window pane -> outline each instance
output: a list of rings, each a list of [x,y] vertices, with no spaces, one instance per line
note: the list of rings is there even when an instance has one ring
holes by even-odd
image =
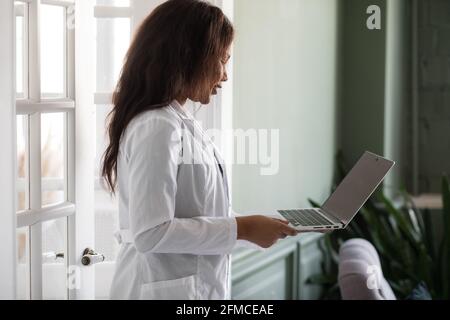
[[[66,198],[65,195],[65,142],[65,113],[50,113],[41,115],[41,156],[42,166],[41,170],[42,178],[42,205],[44,206],[64,202]]]
[[[18,299],[22,300],[30,298],[30,276],[29,272],[30,268],[29,241],[29,236],[28,227],[17,229],[17,260],[17,290],[16,294]]]
[[[24,18],[17,15],[16,20],[16,91],[19,97],[22,97],[24,89],[23,86],[24,81],[23,77],[24,57]]]
[[[16,207],[18,211],[29,210],[28,179],[28,116],[20,115],[17,118],[17,165],[18,169],[17,182],[17,200]]]
[[[97,92],[112,92],[115,86],[122,68],[125,56],[130,43],[130,18],[115,18],[113,19],[98,19],[97,24]]]
[[[65,13],[66,9],[64,7],[48,5],[42,5],[40,22],[41,26],[41,30],[40,34],[41,40],[41,86],[42,96],[46,98],[56,98],[65,97],[66,51],[65,47],[66,43]]]
[[[66,252],[67,244],[67,217],[55,220],[49,221],[42,223],[42,247],[43,251],[42,264],[43,262],[42,269],[43,299],[67,299],[66,268],[65,260],[67,256]]]

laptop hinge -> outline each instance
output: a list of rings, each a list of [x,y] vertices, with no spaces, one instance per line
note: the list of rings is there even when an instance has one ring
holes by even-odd
[[[333,222],[336,223],[341,223],[344,227],[345,225],[345,223],[336,217],[331,213],[326,212],[323,208],[319,208],[320,212],[325,215]]]

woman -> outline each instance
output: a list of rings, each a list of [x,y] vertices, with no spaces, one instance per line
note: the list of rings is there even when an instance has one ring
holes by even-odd
[[[104,155],[102,173],[113,194],[118,188],[120,231],[116,234],[121,245],[110,295],[111,299],[230,299],[230,254],[238,240],[248,241],[266,249],[281,238],[298,233],[283,221],[262,216],[232,217],[229,200],[226,173],[222,158],[215,147],[208,148],[205,143],[205,135],[192,117],[183,106],[187,99],[206,104],[227,79],[226,67],[234,32],[231,23],[218,8],[199,0],[170,0],[155,9],[141,26],[130,48],[113,98],[114,108],[110,115],[109,132],[110,143]],[[189,157],[197,153],[196,162]]]

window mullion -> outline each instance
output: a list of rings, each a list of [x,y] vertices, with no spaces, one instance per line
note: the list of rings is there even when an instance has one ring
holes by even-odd
[[[34,0],[29,3],[29,20],[28,29],[29,53],[28,57],[29,75],[28,81],[29,95],[30,100],[40,102],[41,97],[40,74],[40,25],[39,21],[40,13],[40,0]],[[30,168],[30,210],[40,210],[42,202],[41,195],[41,116],[39,112],[30,115],[29,136]],[[30,265],[31,271],[30,275],[31,281],[31,299],[42,299],[43,295],[42,286],[42,224],[38,223],[30,227]]]
[[[24,18],[23,37],[23,64],[24,62],[23,69],[23,77],[24,81],[23,90],[23,98],[28,99],[29,97],[29,37],[29,6],[27,3],[25,6]]]
[[[66,35],[67,39],[66,44],[66,58],[67,64],[66,68],[67,72],[66,83],[67,91],[66,91],[68,99],[75,100],[75,22],[75,7],[71,5],[66,11]]]
[[[30,147],[29,145],[30,159],[29,163],[30,167],[30,210],[37,210],[41,209],[42,200],[41,197],[42,194],[41,187],[41,115],[39,112],[30,116],[29,135]],[[42,299],[42,234],[41,223],[37,223],[37,224],[30,226],[30,235],[31,245],[30,250],[31,260],[31,299]]]
[[[68,44],[67,23],[67,8],[64,8],[64,19],[63,17],[64,24],[63,22],[64,28],[63,36],[64,38],[63,42],[64,48],[63,62],[64,66],[64,85],[63,89],[64,93],[64,97],[69,97],[68,94],[68,57],[67,59],[68,52],[68,48],[67,44]]]
[[[75,101],[66,99],[56,100],[55,101],[49,100],[44,100],[41,102],[36,103],[28,100],[20,100],[16,102],[17,114],[33,114],[37,112],[44,113],[50,113],[67,112],[73,110],[75,107]]]
[[[33,0],[29,5],[29,23],[28,27],[29,43],[29,53],[28,57],[29,75],[29,97],[31,101],[39,102],[41,98],[41,83],[40,56],[40,25],[39,21],[40,13],[40,0]]]

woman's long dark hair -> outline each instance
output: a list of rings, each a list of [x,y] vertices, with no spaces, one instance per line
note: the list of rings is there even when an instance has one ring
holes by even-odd
[[[109,144],[103,156],[103,162],[101,173],[107,184],[107,188],[114,194],[116,185],[117,167],[117,160],[121,138],[131,120],[144,111],[161,108],[180,96],[188,96],[204,85],[208,80],[209,75],[217,69],[217,63],[231,44],[234,34],[233,26],[220,9],[202,0],[169,0],[156,8],[145,20],[140,27],[128,51],[122,71],[113,96],[113,109],[108,116],[108,123],[107,132],[109,140]]]

